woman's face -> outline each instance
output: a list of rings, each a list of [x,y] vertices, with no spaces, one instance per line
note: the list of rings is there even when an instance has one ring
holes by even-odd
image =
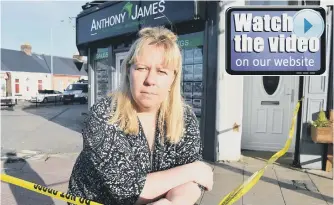
[[[166,99],[169,94],[170,89],[174,79],[174,70],[170,68],[166,68],[164,65],[164,47],[158,47],[155,45],[145,45],[142,49],[141,55],[137,56],[134,64],[130,68],[129,76],[130,84],[130,88],[133,98],[136,103],[139,112],[148,111],[156,111],[159,107],[162,102]]]

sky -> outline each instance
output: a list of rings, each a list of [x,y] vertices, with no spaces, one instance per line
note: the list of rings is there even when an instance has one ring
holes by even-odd
[[[40,1],[7,1],[1,0],[1,48],[20,50],[20,46],[25,43],[29,43],[32,47],[32,52],[42,54],[66,57],[72,58],[73,54],[78,53],[75,43],[75,19],[70,21],[69,17],[76,17],[82,10],[81,6],[85,4],[88,1],[52,1],[48,0]]]

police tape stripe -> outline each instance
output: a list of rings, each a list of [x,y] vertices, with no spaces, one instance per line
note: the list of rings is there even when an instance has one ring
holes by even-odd
[[[102,205],[102,204],[78,197],[49,188],[33,183],[14,177],[5,174],[1,174],[1,180],[8,183],[13,184],[32,191],[38,193],[62,200],[73,204],[82,205]]]
[[[231,205],[237,201],[253,187],[259,180],[264,173],[266,168],[268,167],[268,165],[272,164],[279,158],[285,154],[289,148],[291,144],[293,137],[297,115],[300,107],[300,104],[303,99],[299,100],[296,106],[294,111],[290,129],[289,132],[289,137],[286,142],[284,148],[279,151],[270,158],[267,163],[263,168],[256,172],[242,184],[240,185],[235,189],[231,192],[225,196],[219,204],[220,205]]]
[[[252,188],[259,180],[264,173],[265,169],[271,164],[275,162],[275,161],[286,153],[289,148],[291,144],[295,127],[296,118],[300,107],[300,102],[304,99],[302,98],[297,104],[294,111],[290,129],[289,132],[289,137],[285,144],[284,148],[279,151],[270,158],[265,166],[260,170],[254,173],[250,178],[227,195],[223,199],[218,205],[231,205],[238,200]],[[5,174],[1,174],[1,180],[5,182],[19,186],[41,194],[45,195],[65,201],[73,204],[86,205],[102,205],[102,204],[68,194],[36,184],[17,178]]]

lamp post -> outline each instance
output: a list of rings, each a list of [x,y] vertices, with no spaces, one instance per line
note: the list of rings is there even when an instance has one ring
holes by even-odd
[[[54,85],[53,80],[54,71],[53,54],[53,28],[51,25],[50,30],[50,45],[51,49],[50,54],[50,64],[51,80],[51,88],[54,89]],[[74,19],[77,17],[69,17],[69,21],[71,21],[68,23],[71,23],[73,18]],[[60,23],[64,23],[66,21],[62,19],[61,21],[60,19]],[[75,28],[74,25],[73,27]]]
[[[50,31],[51,48],[50,56],[51,58],[51,74],[53,77],[53,29],[51,26]]]

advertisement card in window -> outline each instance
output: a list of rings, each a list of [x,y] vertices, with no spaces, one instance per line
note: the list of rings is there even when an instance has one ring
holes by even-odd
[[[184,52],[185,64],[193,64],[193,56],[194,58],[193,53],[193,49],[186,49]]]
[[[193,65],[185,65],[184,74],[184,81],[192,81],[193,79]]]
[[[187,104],[192,107],[193,107],[192,102],[192,100],[190,99],[185,99],[186,104]]]
[[[194,98],[198,98],[202,97],[202,92],[203,86],[202,82],[196,82],[194,83],[193,84],[193,96]]]
[[[201,48],[197,48],[195,49],[194,50],[194,63],[202,63],[203,59],[202,49]]]
[[[188,82],[184,82],[183,91],[184,89],[184,97],[187,98],[192,98],[192,83]]]
[[[193,71],[194,75],[193,80],[198,81],[202,81],[202,76],[203,68],[202,70],[203,64],[195,64],[193,67],[194,70]]]

